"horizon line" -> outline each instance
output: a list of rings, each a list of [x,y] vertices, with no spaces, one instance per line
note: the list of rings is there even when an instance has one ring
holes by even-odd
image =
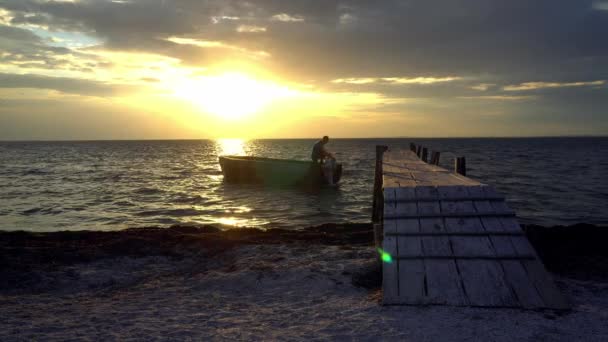
[[[4,140],[0,139],[0,143],[15,142],[88,142],[121,141],[195,141],[212,140],[231,139],[254,140],[309,140],[320,139],[320,137],[274,138],[245,138],[227,137],[225,138],[143,138],[97,139],[18,139]],[[334,138],[330,137],[330,140],[355,140],[392,139],[509,139],[544,138],[603,138],[608,137],[608,134],[601,135],[601,134],[581,134],[577,135],[541,135],[519,136],[444,136],[440,137],[402,136],[374,137],[340,137]]]

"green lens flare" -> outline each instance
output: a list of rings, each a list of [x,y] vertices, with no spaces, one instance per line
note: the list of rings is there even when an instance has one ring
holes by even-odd
[[[392,261],[392,256],[387,252],[380,248],[377,248],[377,250],[380,255],[383,262],[387,263],[391,263]]]

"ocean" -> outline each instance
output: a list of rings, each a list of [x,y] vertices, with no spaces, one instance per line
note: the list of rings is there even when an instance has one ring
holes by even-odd
[[[406,148],[413,142],[441,152],[441,166],[452,169],[454,156],[466,156],[468,176],[494,186],[507,197],[510,206],[515,209],[522,223],[546,225],[571,224],[577,223],[608,224],[608,138],[602,137],[567,138],[461,138],[429,139],[411,138],[389,139],[332,139],[327,146],[345,167],[339,187],[308,191],[292,188],[272,188],[255,185],[224,184],[217,155],[238,154],[308,160],[314,140],[250,140],[99,141],[41,142],[0,142],[0,230],[56,231],[63,230],[117,230],[134,227],[216,223],[266,228],[275,227],[294,229],[325,223],[369,222],[371,214],[375,145],[381,144],[396,148]]]

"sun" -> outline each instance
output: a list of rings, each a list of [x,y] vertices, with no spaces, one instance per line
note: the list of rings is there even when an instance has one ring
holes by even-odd
[[[256,80],[244,74],[236,73],[226,73],[218,75],[201,76],[180,81],[174,88],[175,95],[195,104],[205,112],[230,120],[240,119],[258,112],[272,101],[290,95],[292,91],[275,83]]]

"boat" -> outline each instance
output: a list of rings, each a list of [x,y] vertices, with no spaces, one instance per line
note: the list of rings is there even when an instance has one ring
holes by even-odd
[[[225,181],[231,183],[254,183],[270,185],[318,185],[327,184],[327,178],[323,176],[322,164],[309,161],[279,159],[249,156],[220,156],[219,161]],[[333,183],[337,184],[341,178],[342,170],[342,164],[336,163],[333,175]]]

